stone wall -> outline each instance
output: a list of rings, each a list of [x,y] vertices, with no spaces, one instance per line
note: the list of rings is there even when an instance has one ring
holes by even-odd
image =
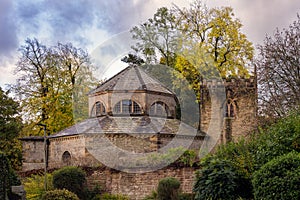
[[[81,136],[77,135],[75,136],[63,137],[55,138],[51,138],[50,141],[49,149],[48,154],[48,158],[49,168],[57,168],[69,165],[75,165],[81,166],[86,165],[85,160],[86,162],[85,140],[84,136]],[[63,154],[67,151],[70,155],[70,159],[67,159],[63,160]]]
[[[45,164],[44,159],[45,155],[44,146],[44,141],[42,137],[36,139],[34,138],[32,138],[27,140],[26,138],[22,140],[22,155],[23,159],[22,164],[22,171],[27,171],[35,169],[40,169],[44,168]]]
[[[117,171],[112,170],[107,168],[95,171],[87,177],[88,184],[91,189],[97,185],[100,186],[103,191],[114,194],[122,194],[127,195],[130,199],[135,200],[141,200],[146,196],[151,194],[157,187],[159,182],[162,178],[169,177],[174,177],[178,179],[181,183],[181,191],[185,193],[192,193],[192,189],[194,184],[195,176],[195,168],[180,168],[168,167],[153,172],[141,173],[136,173],[136,174]]]

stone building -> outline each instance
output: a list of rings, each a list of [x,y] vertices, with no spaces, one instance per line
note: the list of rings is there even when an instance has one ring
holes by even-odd
[[[68,165],[85,166],[92,166],[99,165],[99,156],[106,161],[110,159],[110,153],[118,153],[120,161],[124,152],[104,152],[112,146],[127,152],[140,153],[148,153],[158,151],[169,145],[173,148],[180,146],[197,150],[202,146],[205,137],[209,137],[209,125],[213,118],[212,112],[213,108],[211,93],[217,88],[221,86],[225,87],[226,99],[219,110],[223,112],[224,118],[221,129],[217,134],[220,142],[226,142],[246,135],[255,128],[256,110],[256,83],[254,78],[244,79],[233,79],[221,83],[217,81],[208,81],[203,84],[203,97],[201,105],[201,123],[202,131],[197,131],[188,125],[182,125],[178,112],[180,102],[174,93],[137,66],[129,66],[93,90],[89,94],[89,118],[75,125],[47,137],[46,160],[48,168],[57,168]],[[43,168],[45,163],[44,144],[44,137],[22,137],[23,151],[23,171]],[[177,144],[172,144],[173,138],[177,138]],[[120,164],[118,159],[114,164]]]

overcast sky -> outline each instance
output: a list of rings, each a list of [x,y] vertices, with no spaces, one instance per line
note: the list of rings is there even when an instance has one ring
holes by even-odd
[[[128,31],[132,27],[141,23],[153,16],[158,7],[165,6],[169,6],[173,3],[181,7],[189,5],[190,0],[83,0],[0,0],[0,85],[2,88],[6,84],[14,83],[16,77],[12,74],[19,55],[17,50],[24,42],[26,38],[36,38],[43,43],[50,46],[58,42],[65,43],[71,42],[74,46],[86,49],[90,54],[97,47],[103,43],[110,40],[111,37],[124,31]],[[206,3],[209,7],[232,6],[236,17],[242,21],[243,27],[243,31],[254,44],[262,44],[263,40],[267,34],[272,35],[276,27],[285,28],[289,26],[297,17],[297,13],[300,13],[300,0],[207,0]]]

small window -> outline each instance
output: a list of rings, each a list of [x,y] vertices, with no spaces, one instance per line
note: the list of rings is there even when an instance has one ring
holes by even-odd
[[[67,151],[65,151],[62,156],[62,162],[65,164],[69,165],[71,162],[71,154]]]
[[[92,109],[92,111],[91,116],[93,117],[98,116],[105,115],[106,111],[105,107],[104,107],[103,103],[102,103],[98,101],[98,102],[95,103]]]
[[[237,106],[236,105],[236,101],[230,99],[227,101],[225,113],[225,117],[229,117],[233,118],[236,117],[236,110]]]
[[[165,103],[161,102],[155,102],[155,103],[151,105],[150,110],[150,115],[155,116],[167,117],[170,116],[169,108],[168,107]]]
[[[139,114],[141,113],[141,109],[139,105],[135,102],[131,100],[123,100],[121,101],[116,104],[115,105],[113,110],[115,114]]]

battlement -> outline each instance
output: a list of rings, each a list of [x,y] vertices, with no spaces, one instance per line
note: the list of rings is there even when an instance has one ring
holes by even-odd
[[[249,77],[251,78],[236,78],[218,79],[204,79],[203,82],[203,86],[207,88],[211,88],[226,87],[241,87],[252,88],[256,88],[256,78],[253,76]]]

